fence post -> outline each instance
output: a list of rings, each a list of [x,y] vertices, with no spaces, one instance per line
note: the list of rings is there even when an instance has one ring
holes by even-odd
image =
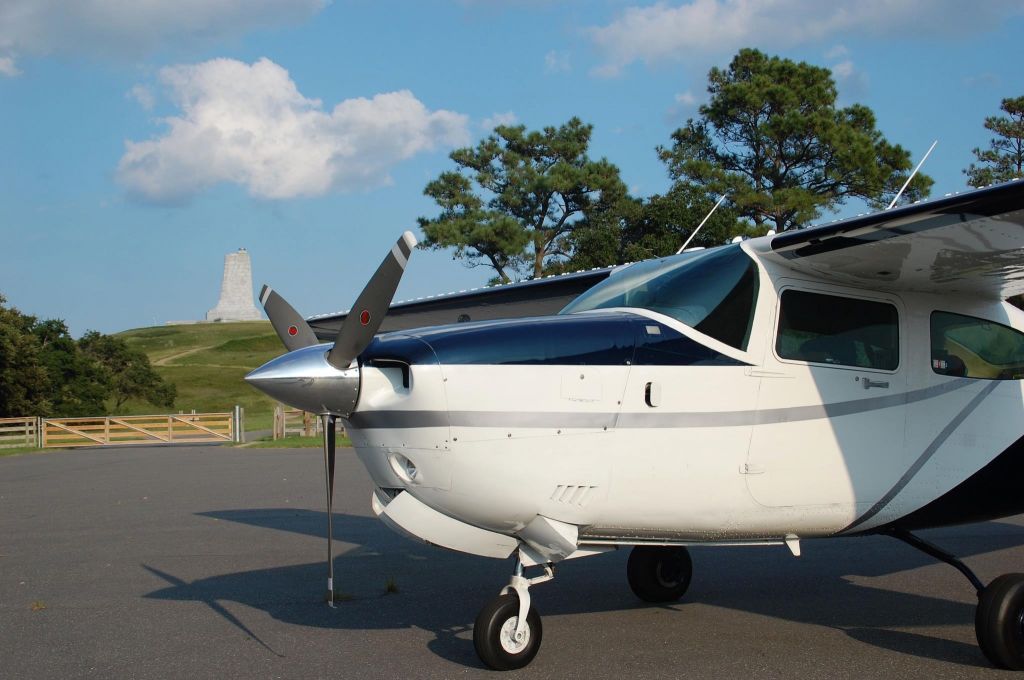
[[[232,440],[237,443],[244,443],[245,439],[244,430],[244,410],[241,406],[236,404],[233,409],[233,418],[232,422],[233,428],[233,435]]]
[[[274,406],[272,433],[272,439],[275,441],[284,437],[284,417],[282,405],[279,403]]]

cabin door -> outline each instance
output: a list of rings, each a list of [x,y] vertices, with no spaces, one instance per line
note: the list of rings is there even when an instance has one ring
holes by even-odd
[[[829,505],[842,517],[873,504],[887,492],[904,469],[905,394],[907,387],[905,361],[901,360],[900,327],[902,304],[891,296],[867,296],[830,287],[812,288],[782,287],[776,315],[776,336],[766,356],[758,400],[758,410],[744,471],[749,492],[759,504],[772,507]]]

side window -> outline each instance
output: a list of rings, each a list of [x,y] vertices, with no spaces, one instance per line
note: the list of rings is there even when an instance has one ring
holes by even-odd
[[[781,358],[820,363],[883,370],[895,370],[899,363],[898,313],[894,305],[886,303],[794,290],[787,290],[782,293],[776,351]]]
[[[1024,378],[1024,334],[995,322],[948,312],[935,311],[931,315],[931,363],[934,372],[944,375],[1003,380]]]

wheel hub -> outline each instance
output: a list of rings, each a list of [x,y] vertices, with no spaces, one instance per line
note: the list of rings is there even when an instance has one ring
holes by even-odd
[[[673,587],[680,583],[682,574],[681,563],[677,560],[669,560],[667,559],[660,562],[656,570],[656,577],[660,585],[669,588]]]
[[[526,648],[530,641],[530,627],[528,623],[524,626],[517,639],[515,632],[518,622],[518,616],[513,616],[505,621],[501,628],[499,636],[500,643],[502,647],[507,653],[514,654],[521,652]]]

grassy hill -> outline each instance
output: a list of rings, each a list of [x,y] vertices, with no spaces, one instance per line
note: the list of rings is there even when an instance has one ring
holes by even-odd
[[[258,322],[210,323],[137,329],[117,334],[130,346],[146,353],[157,371],[166,379],[178,386],[174,410],[205,412],[226,412],[236,404],[245,408],[246,429],[271,429],[274,402],[244,382],[243,378],[248,372],[286,351],[268,321]],[[149,414],[160,410],[144,402],[130,402],[124,410],[126,414]]]

